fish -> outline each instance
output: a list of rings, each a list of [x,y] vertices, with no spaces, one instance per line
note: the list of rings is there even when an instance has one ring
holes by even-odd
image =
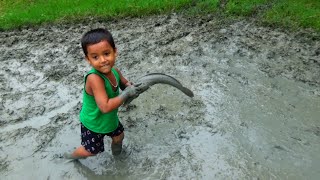
[[[141,94],[147,90],[152,86],[156,84],[166,84],[174,87],[178,89],[182,92],[189,97],[194,97],[194,93],[189,89],[188,88],[183,86],[178,80],[171,76],[163,73],[150,73],[148,74],[143,76],[137,80],[137,82],[132,86],[138,87],[139,91],[138,93],[140,93],[135,97],[131,97],[127,99],[124,103],[124,104],[128,104],[133,100],[139,96]]]

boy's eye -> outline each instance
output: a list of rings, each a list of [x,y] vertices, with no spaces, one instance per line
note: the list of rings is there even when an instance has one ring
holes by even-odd
[[[92,58],[96,60],[98,59],[98,56],[93,56]]]
[[[108,52],[106,52],[105,55],[107,56],[111,53]]]

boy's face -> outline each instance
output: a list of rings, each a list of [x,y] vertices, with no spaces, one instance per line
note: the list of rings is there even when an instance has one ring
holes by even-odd
[[[105,40],[95,44],[89,45],[87,47],[87,54],[86,59],[91,66],[97,70],[102,73],[107,74],[111,72],[111,68],[114,66],[116,57],[117,55],[117,50],[112,48],[109,43]]]

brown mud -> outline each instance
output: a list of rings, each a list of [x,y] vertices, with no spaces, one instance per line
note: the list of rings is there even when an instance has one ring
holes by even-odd
[[[288,32],[284,30],[262,27],[249,20],[226,21],[212,17],[192,18],[171,14],[171,15],[103,22],[67,25],[56,25],[45,27],[0,32],[0,59],[1,63],[0,76],[0,171],[1,179],[250,179],[315,179],[320,176],[318,169],[320,165],[320,35],[311,31]],[[97,27],[106,27],[113,33],[119,53],[116,65],[129,80],[134,81],[145,74],[154,72],[165,73],[178,79],[195,93],[195,98],[188,98],[178,90],[166,85],[155,85],[128,106],[121,107],[119,115],[126,130],[124,145],[126,149],[121,156],[116,158],[111,155],[109,144],[111,139],[106,138],[106,151],[100,155],[76,162],[66,162],[60,156],[65,152],[70,152],[80,144],[79,112],[81,108],[83,77],[90,67],[85,63],[79,42],[82,34],[88,30]]]

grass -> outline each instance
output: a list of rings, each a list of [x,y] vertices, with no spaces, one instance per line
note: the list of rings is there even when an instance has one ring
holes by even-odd
[[[186,11],[191,15],[202,15],[216,13],[218,9],[219,0],[199,0],[197,1],[193,1],[193,2]]]
[[[298,27],[309,28],[313,28],[319,31],[320,31],[320,1],[312,0],[282,0],[276,4],[272,9],[265,13],[265,18],[267,22],[277,24],[283,26],[294,28],[300,28]]]
[[[320,32],[320,0],[229,0],[226,9],[226,13],[230,15],[244,16],[259,17],[261,21],[267,24],[272,25],[283,27],[287,27],[292,29],[305,28],[310,28]]]
[[[88,17],[102,17],[107,18],[131,16],[137,16],[153,14],[165,13],[188,6],[193,0],[152,0],[98,0],[91,1],[83,0],[21,0],[16,1],[12,0],[5,0],[0,2],[1,4],[0,15],[0,27],[3,29],[8,29],[26,25],[40,24],[44,23],[53,22],[70,21],[68,20],[84,19]]]
[[[242,1],[236,0],[229,0],[225,10],[229,14],[244,16],[250,16],[253,14],[257,13],[259,6],[263,6],[263,5],[267,4],[268,0],[240,0]]]
[[[237,16],[244,17],[254,17],[265,23],[282,27],[299,28],[311,28],[320,32],[320,0],[92,0],[90,1],[84,0],[0,0],[0,29],[9,29],[26,26],[40,25],[46,23],[55,23],[75,21],[88,19],[88,17],[106,19],[128,17],[139,17],[154,14],[161,14],[173,12],[186,12],[192,15],[205,15],[209,14],[216,15],[225,15],[231,17]],[[225,2],[224,6],[221,6],[221,2]]]

